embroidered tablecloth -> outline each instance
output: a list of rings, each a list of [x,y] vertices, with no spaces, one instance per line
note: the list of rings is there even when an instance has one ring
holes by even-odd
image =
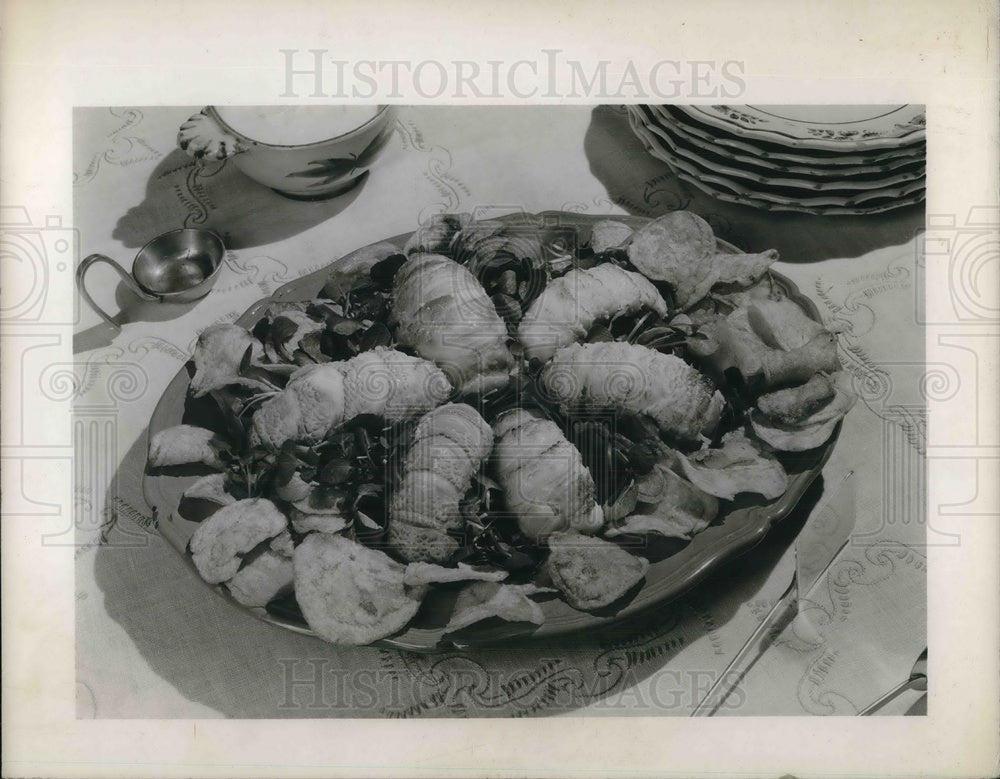
[[[924,521],[925,408],[958,392],[948,366],[926,366],[920,320],[922,207],[914,206],[870,217],[822,218],[797,214],[768,214],[715,201],[678,180],[631,135],[623,108],[564,107],[401,107],[393,138],[364,185],[334,201],[293,202],[249,180],[229,163],[195,164],[174,146],[177,127],[199,107],[81,108],[74,113],[74,220],[82,255],[100,251],[126,264],[153,235],[180,226],[208,226],[224,236],[229,251],[212,295],[189,306],[138,305],[106,267],[90,271],[94,296],[124,324],[117,332],[83,309],[74,339],[74,363],[43,372],[46,396],[73,405],[78,716],[102,718],[169,717],[413,717],[571,715],[687,715],[787,586],[794,570],[793,543],[805,515],[852,469],[856,475],[856,526],[851,542],[805,600],[800,616],[783,632],[721,708],[724,715],[853,714],[905,678],[926,641],[925,546],[933,532]],[[370,242],[415,229],[432,212],[465,210],[484,216],[516,210],[655,215],[684,207],[707,217],[719,236],[746,250],[779,249],[779,269],[816,302],[824,319],[839,326],[843,361],[861,391],[823,476],[797,513],[780,524],[761,545],[658,613],[652,622],[598,637],[580,635],[565,643],[422,655],[375,648],[343,649],[260,622],[210,592],[159,535],[140,488],[146,453],[144,429],[162,391],[188,358],[199,331],[213,322],[230,321],[279,286]],[[901,713],[917,700],[903,697],[886,713]]]

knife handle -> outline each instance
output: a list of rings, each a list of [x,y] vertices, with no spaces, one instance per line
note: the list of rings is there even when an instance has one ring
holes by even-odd
[[[797,582],[794,574],[791,583],[740,650],[706,695],[691,713],[691,717],[711,716],[717,711],[751,668],[773,641],[775,634],[784,628],[790,615],[795,616],[798,599]]]

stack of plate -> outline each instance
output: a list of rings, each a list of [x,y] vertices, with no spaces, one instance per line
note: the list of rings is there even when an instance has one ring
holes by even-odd
[[[877,213],[921,202],[925,195],[926,142],[924,106],[909,105],[887,106],[726,106],[633,105],[628,107],[631,126],[650,154],[667,163],[679,177],[718,199],[773,211],[796,211],[827,215],[851,215]]]

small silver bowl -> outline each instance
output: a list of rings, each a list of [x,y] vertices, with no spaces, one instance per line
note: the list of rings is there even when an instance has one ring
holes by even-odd
[[[186,303],[205,297],[214,285],[225,255],[225,247],[221,238],[212,231],[195,228],[181,228],[158,235],[142,247],[133,261],[131,274],[110,257],[102,254],[91,254],[82,261],[76,270],[76,282],[82,297],[104,320],[117,329],[122,326],[94,302],[85,285],[85,275],[91,266],[99,262],[109,264],[119,275],[127,288],[140,300],[164,303]]]

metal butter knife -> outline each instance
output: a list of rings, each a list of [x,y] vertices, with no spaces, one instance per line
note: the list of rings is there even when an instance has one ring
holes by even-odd
[[[796,613],[800,595],[808,592],[830,567],[849,539],[855,524],[855,483],[852,479],[854,471],[849,471],[832,492],[830,497],[806,522],[795,543],[796,570],[787,589],[692,713],[691,716],[711,716],[716,712],[754,664]]]

